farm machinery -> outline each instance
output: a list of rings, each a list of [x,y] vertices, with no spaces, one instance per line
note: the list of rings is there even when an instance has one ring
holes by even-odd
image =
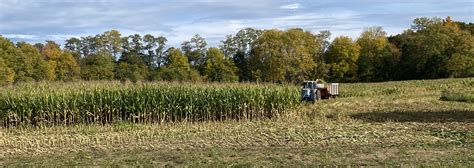
[[[339,84],[337,83],[327,83],[320,79],[318,79],[314,81],[304,81],[302,86],[301,93],[302,101],[309,101],[313,103],[322,99],[336,98],[338,96],[339,92]]]

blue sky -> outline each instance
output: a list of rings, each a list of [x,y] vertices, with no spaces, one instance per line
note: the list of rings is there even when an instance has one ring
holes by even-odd
[[[356,38],[365,27],[376,26],[382,26],[388,34],[397,34],[410,27],[412,20],[418,17],[441,17],[452,16],[454,20],[458,20],[466,22],[474,22],[474,0],[340,0],[234,0],[230,1],[218,0],[176,0],[172,1],[156,0],[0,0],[0,34],[14,41],[41,42],[52,40],[63,43],[67,38],[94,35],[112,29],[118,29],[124,36],[137,33],[159,35],[167,37],[169,41],[168,46],[178,46],[182,41],[190,39],[194,34],[199,34],[205,38],[211,46],[216,46],[229,34],[235,34],[238,30],[248,27],[263,29],[277,28],[284,29],[299,27],[316,33],[322,30],[330,30],[334,36],[345,35]]]

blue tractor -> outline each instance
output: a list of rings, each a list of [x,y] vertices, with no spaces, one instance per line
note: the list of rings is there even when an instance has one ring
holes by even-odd
[[[321,100],[321,99],[325,99],[334,98],[338,96],[339,90],[339,84],[337,83],[327,83],[320,79],[318,79],[314,81],[304,81],[303,84],[301,91],[302,101],[308,101],[314,103]]]

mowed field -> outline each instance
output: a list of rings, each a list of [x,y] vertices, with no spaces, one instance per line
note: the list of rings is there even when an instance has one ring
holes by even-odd
[[[422,80],[374,83],[340,84],[340,97],[311,104],[298,102],[299,90],[296,86],[238,84],[209,84],[205,86],[174,83],[147,84],[138,86],[109,82],[101,82],[73,84],[33,84],[1,88],[2,93],[0,97],[2,124],[0,131],[0,165],[71,166],[121,166],[125,165],[184,166],[242,167],[255,166],[271,167],[276,166],[357,165],[439,166],[444,167],[458,166],[462,167],[474,165],[474,78]],[[168,94],[176,97],[156,97],[154,93]],[[98,100],[96,107],[84,103]],[[177,100],[157,105],[161,100]],[[111,98],[98,98],[94,92]],[[185,103],[192,98],[194,103]],[[104,89],[112,86],[118,89]],[[122,97],[114,100],[114,95]],[[149,95],[138,95],[145,92]],[[200,97],[194,99],[192,95]]]

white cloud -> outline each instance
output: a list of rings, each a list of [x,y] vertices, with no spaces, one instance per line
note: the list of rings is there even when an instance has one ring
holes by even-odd
[[[280,6],[280,9],[297,9],[302,8],[302,5],[298,3],[295,3],[291,4]]]
[[[1,36],[4,36],[2,37],[11,38],[23,39],[34,40],[38,38],[38,36],[37,35],[21,34],[6,34]]]
[[[316,13],[304,13],[293,15],[274,17],[250,19],[220,20],[209,20],[204,22],[190,23],[182,23],[184,22],[177,23],[172,27],[170,32],[165,32],[165,37],[167,37],[169,46],[173,46],[178,47],[184,40],[188,40],[195,34],[199,34],[206,39],[210,46],[218,46],[221,40],[224,40],[225,36],[230,34],[234,34],[243,28],[250,27],[258,29],[270,29],[275,28],[283,30],[290,28],[294,28],[298,27],[316,33],[323,30],[329,30],[338,32],[337,35],[343,34],[343,32],[350,32],[348,35],[352,37],[357,37],[360,31],[362,31],[364,26],[374,26],[368,23],[359,20],[359,14],[352,11],[337,11],[339,12],[322,14]],[[338,22],[335,25],[334,22]]]
[[[393,2],[388,2],[372,0],[362,2],[335,0],[303,1],[298,2],[266,0],[257,1],[253,0],[228,1],[216,0],[177,0],[173,1],[129,0],[84,0],[76,2],[76,0],[0,0],[0,34],[15,41],[42,42],[49,39],[62,43],[65,39],[98,34],[111,29],[119,30],[125,36],[137,33],[142,35],[148,34],[165,36],[168,40],[168,46],[179,47],[182,41],[188,40],[195,34],[199,34],[208,40],[209,46],[216,46],[229,34],[234,34],[242,28],[251,27],[259,29],[285,29],[298,27],[316,33],[322,30],[330,30],[334,37],[338,35],[347,35],[354,38],[358,36],[364,27],[375,26],[383,26],[388,34],[396,34],[409,27],[412,19],[422,16],[430,17],[435,16],[452,16],[457,20],[472,22],[472,2],[464,0],[455,0],[441,3],[434,0],[426,0],[422,2],[410,0],[404,0]]]
[[[210,46],[215,46],[215,47],[219,45],[220,41],[224,39],[226,35],[235,33],[241,29],[245,28],[242,21],[238,20],[213,20],[215,21],[200,22],[192,24],[182,23],[172,27],[170,32],[166,33],[165,35],[168,40],[169,46],[178,46],[185,40],[189,40],[194,34],[198,34],[205,38]]]

